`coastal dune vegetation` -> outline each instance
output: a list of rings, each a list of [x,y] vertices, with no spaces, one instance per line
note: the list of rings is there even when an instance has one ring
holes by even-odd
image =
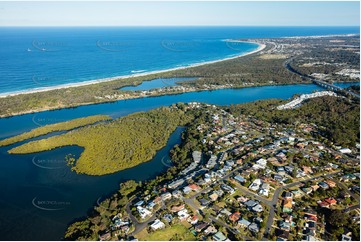
[[[36,128],[31,130],[31,131],[23,133],[19,135],[2,140],[0,140],[0,147],[2,146],[6,146],[19,142],[44,135],[54,132],[61,131],[67,131],[84,126],[92,124],[103,121],[111,120],[111,117],[110,117],[106,115],[97,115],[93,116],[90,116],[76,119],[64,122],[53,124],[51,124]]]
[[[68,162],[72,167],[71,169],[79,173],[91,175],[101,175],[108,174],[132,167],[149,160],[155,155],[157,150],[161,149],[166,143],[169,137],[176,127],[185,124],[191,120],[191,116],[173,106],[174,107],[164,107],[145,112],[136,113],[109,122],[96,124],[77,129],[64,134],[27,143],[9,150],[9,154],[25,154],[39,152],[72,145],[83,147],[84,151],[76,161]]]

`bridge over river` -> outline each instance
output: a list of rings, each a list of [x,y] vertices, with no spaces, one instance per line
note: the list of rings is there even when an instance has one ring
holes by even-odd
[[[311,81],[316,84],[329,90],[334,91],[342,91],[354,97],[359,98],[360,98],[360,95],[357,94],[343,89],[343,88],[337,86],[330,83],[329,83],[322,81],[314,79]]]

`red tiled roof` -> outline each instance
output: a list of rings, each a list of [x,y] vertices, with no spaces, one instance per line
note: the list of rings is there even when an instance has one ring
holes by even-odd
[[[238,221],[240,218],[241,217],[240,212],[236,212],[232,214],[229,216],[229,219],[234,222]]]
[[[338,203],[337,202],[335,199],[331,198],[326,198],[324,201],[331,205]]]

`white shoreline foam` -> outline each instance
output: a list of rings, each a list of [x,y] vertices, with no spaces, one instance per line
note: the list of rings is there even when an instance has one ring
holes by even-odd
[[[322,35],[306,36],[297,36],[283,37],[279,37],[282,38],[299,39],[308,38],[318,38],[335,37],[348,37],[357,36],[361,34],[353,33],[355,34],[338,34]]]
[[[106,82],[133,77],[148,76],[146,75],[157,74],[172,71],[184,69],[194,67],[205,65],[238,58],[256,53],[264,49],[267,45],[259,43],[250,41],[232,40],[234,42],[239,42],[254,43],[258,45],[257,49],[249,52],[234,56],[216,60],[197,63],[192,64],[187,66],[183,66],[167,69],[154,71],[144,72],[137,74],[124,75],[120,76],[99,79],[86,81],[75,83],[70,83],[64,84],[48,87],[43,87],[25,90],[11,92],[5,93],[0,93],[0,98],[19,95],[23,94],[27,94],[43,92],[48,91],[68,88],[73,87],[77,87]]]

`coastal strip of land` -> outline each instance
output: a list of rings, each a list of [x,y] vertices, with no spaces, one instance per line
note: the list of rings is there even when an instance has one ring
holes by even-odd
[[[92,116],[75,119],[69,121],[53,124],[51,124],[36,128],[28,132],[23,133],[19,135],[2,140],[0,140],[0,147],[2,146],[6,146],[19,142],[44,135],[54,132],[61,131],[68,131],[77,128],[82,127],[103,121],[108,121],[112,119],[112,118],[106,115],[94,115],[96,116]]]

